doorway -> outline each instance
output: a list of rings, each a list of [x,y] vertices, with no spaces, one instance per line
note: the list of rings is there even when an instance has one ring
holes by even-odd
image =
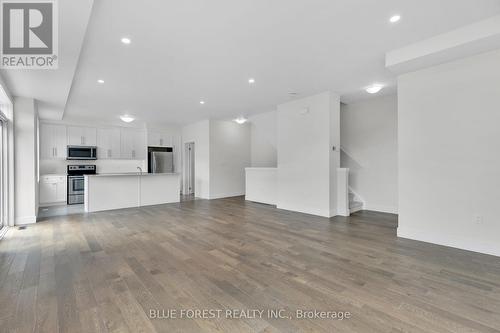
[[[184,192],[183,190],[184,195],[194,195],[195,191],[195,146],[194,142],[185,143],[185,167]]]

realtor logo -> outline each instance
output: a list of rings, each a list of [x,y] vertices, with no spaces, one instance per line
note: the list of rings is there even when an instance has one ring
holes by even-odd
[[[58,40],[57,11],[56,0],[33,0],[28,2],[16,0],[1,0],[1,15],[2,20],[1,29],[1,58],[0,67],[5,68],[28,69],[57,69],[58,65]]]

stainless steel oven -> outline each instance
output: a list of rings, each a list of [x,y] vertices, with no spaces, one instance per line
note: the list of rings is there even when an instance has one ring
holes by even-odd
[[[93,146],[67,146],[67,160],[96,160],[97,158],[97,147]]]
[[[67,200],[68,205],[76,204],[80,204],[84,202],[84,176],[68,176],[68,202]]]
[[[84,174],[96,174],[96,165],[68,165],[67,170],[68,177],[67,202],[68,205],[76,204],[80,204],[84,203]]]

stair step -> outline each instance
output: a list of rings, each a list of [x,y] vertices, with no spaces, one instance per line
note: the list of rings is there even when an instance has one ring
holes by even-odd
[[[358,208],[363,206],[363,203],[362,202],[354,201],[350,201],[349,203],[349,207],[350,209],[354,208]]]

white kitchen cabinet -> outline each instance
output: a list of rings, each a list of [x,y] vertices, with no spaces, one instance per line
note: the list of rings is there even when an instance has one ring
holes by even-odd
[[[43,175],[40,179],[39,193],[40,203],[41,205],[48,204],[61,203],[66,202],[67,198],[67,180],[66,176],[62,175]]]
[[[128,128],[121,128],[121,157],[125,159],[141,160],[145,160],[147,155],[147,144],[146,131],[144,130]]]
[[[117,159],[121,158],[121,132],[119,128],[102,128],[97,130],[97,147],[98,159]]]
[[[67,179],[64,175],[61,180],[60,178],[56,184],[56,202],[63,202],[67,201]]]
[[[87,127],[73,126],[68,126],[68,145],[77,146],[96,146],[97,142],[96,128]]]
[[[66,126],[62,125],[46,124],[40,124],[40,159],[66,159],[67,135]]]
[[[172,147],[172,137],[170,134],[158,131],[148,131],[148,146]]]

